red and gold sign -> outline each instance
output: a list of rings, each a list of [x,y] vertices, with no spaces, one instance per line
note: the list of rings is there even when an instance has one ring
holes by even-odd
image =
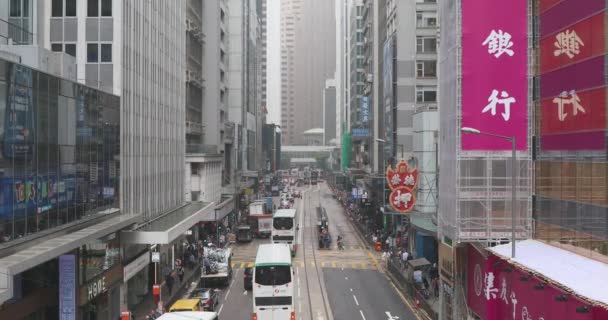
[[[414,192],[418,181],[418,171],[416,167],[412,169],[406,161],[402,160],[397,165],[395,171],[390,165],[387,169],[386,176],[387,182],[391,191],[389,198],[390,205],[396,212],[405,213],[410,211],[413,209],[415,202],[415,196]]]

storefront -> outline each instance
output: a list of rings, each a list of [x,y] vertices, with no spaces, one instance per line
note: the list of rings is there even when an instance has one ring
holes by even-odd
[[[115,319],[119,317],[120,307],[120,286],[123,276],[123,268],[121,263],[120,248],[120,240],[117,233],[113,233],[105,237],[86,244],[79,248],[78,262],[79,288],[78,292],[79,312],[81,319],[85,320],[108,319]]]
[[[143,301],[144,297],[150,293],[151,286],[150,279],[150,269],[153,268],[150,264],[151,262],[150,251],[148,249],[123,267],[123,283],[127,285],[125,289],[126,293],[127,310],[132,310]]]
[[[591,320],[608,319],[608,312],[605,302],[594,299],[607,297],[594,287],[593,282],[601,287],[601,282],[606,282],[606,278],[595,272],[587,274],[581,270],[595,270],[594,264],[602,263],[587,259],[533,240],[518,242],[519,256],[514,263],[510,262],[509,255],[503,256],[497,253],[510,252],[510,244],[489,248],[483,252],[470,245],[468,247],[467,282],[467,304],[472,312],[480,319],[514,319],[535,320],[546,319]],[[538,272],[545,269],[548,273]],[[561,255],[562,259],[554,259]]]

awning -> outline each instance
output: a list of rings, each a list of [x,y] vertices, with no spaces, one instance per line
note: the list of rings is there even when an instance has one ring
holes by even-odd
[[[608,307],[608,265],[536,240],[524,240],[516,243],[516,257],[512,260],[511,255],[512,248],[510,243],[486,249],[497,256],[529,272],[536,273],[545,278],[570,291],[581,298]]]
[[[418,231],[428,236],[432,236],[436,238],[437,236],[437,226],[433,219],[433,214],[429,213],[413,212],[410,216],[410,221],[413,227]]]
[[[214,210],[209,211],[202,217],[201,221],[205,222],[218,221],[223,219],[229,214],[234,211],[235,207],[234,202],[234,197],[232,196],[227,199],[223,200],[222,202],[215,206]]]
[[[120,230],[139,221],[140,215],[132,215],[120,214],[96,224],[68,234],[60,236],[20,251],[12,255],[7,256],[0,259],[0,304],[12,298],[13,289],[12,282],[14,276],[68,252],[107,235]]]
[[[124,243],[133,244],[169,244],[197,223],[202,220],[210,214],[213,215],[214,203],[202,202],[191,202],[175,210],[173,210],[155,219],[140,226],[133,231],[123,231],[121,234],[121,239]]]

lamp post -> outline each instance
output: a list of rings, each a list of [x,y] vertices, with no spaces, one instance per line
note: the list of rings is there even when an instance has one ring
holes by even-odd
[[[482,132],[478,129],[467,127],[462,127],[460,132],[464,133],[482,135],[494,137],[509,141],[511,142],[512,150],[511,163],[512,161],[510,172],[511,170],[511,203],[512,241],[512,258],[515,258],[516,252],[516,247],[515,243],[516,239],[516,225],[515,221],[516,217],[516,195],[517,177],[515,168],[516,166],[516,140],[515,136],[506,136]]]

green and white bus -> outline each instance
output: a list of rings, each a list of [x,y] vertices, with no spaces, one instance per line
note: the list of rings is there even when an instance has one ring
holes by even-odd
[[[252,285],[253,289],[253,320],[295,320],[294,295],[294,285],[292,261],[289,248],[287,244],[263,244],[258,247],[253,273]]]

